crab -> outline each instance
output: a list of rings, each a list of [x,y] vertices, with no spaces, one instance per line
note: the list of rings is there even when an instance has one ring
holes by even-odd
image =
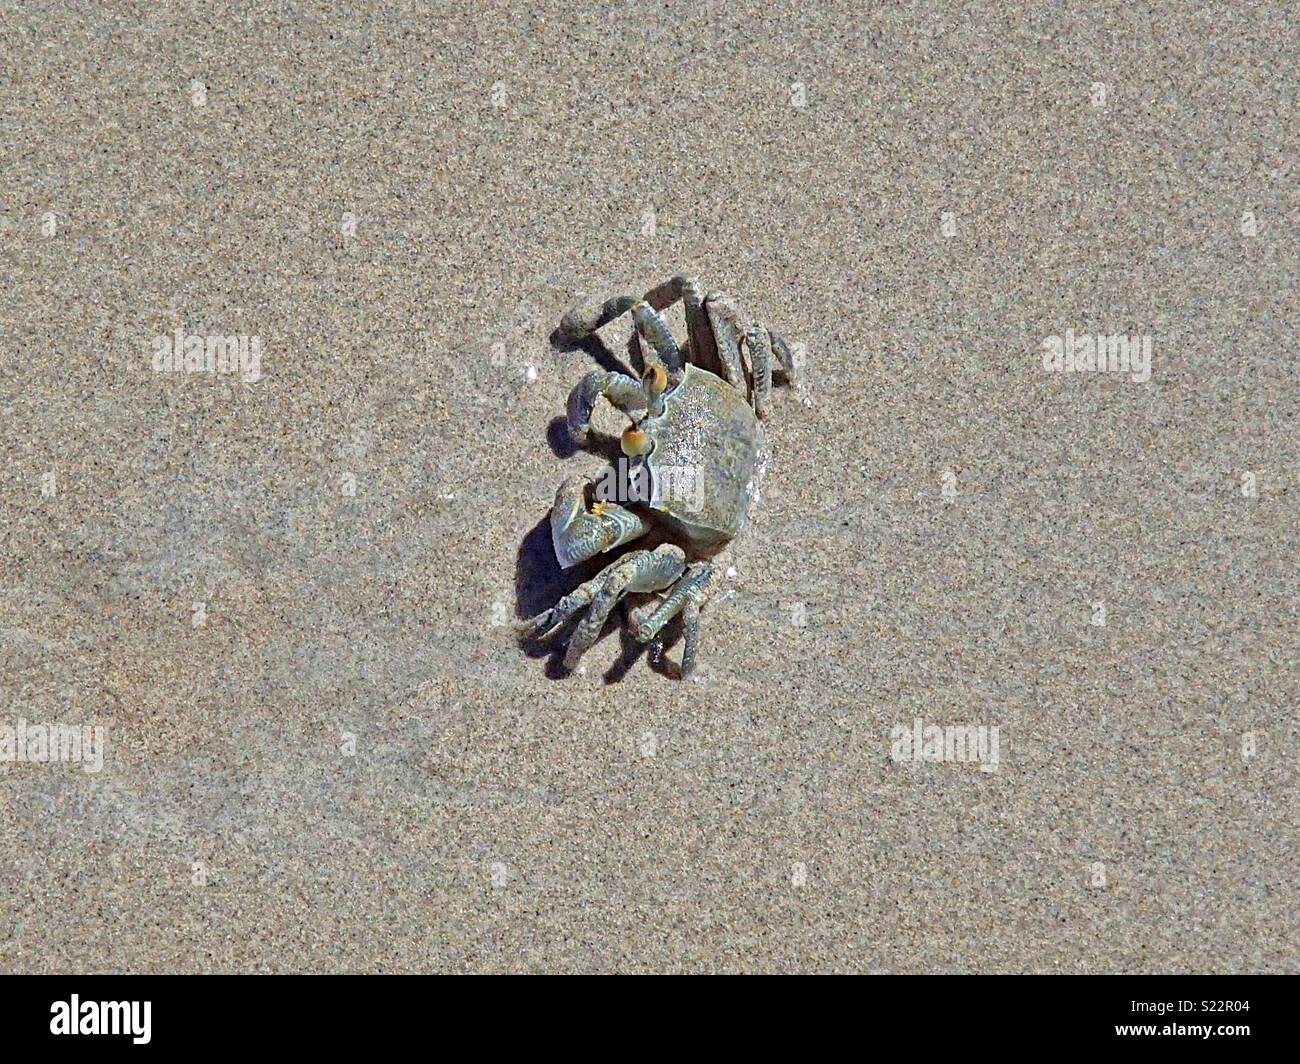
[[[667,592],[629,613],[629,627],[636,640],[646,644],[680,613],[685,639],[680,676],[691,677],[697,659],[701,610],[718,588],[721,554],[744,527],[767,461],[762,421],[769,413],[774,355],[787,382],[795,381],[794,357],[785,340],[756,320],[743,329],[730,299],[722,292],[703,293],[695,279],[678,276],[641,297],[616,296],[587,314],[572,310],[564,316],[558,335],[576,342],[630,311],[646,368],[640,381],[625,373],[592,370],[573,388],[567,403],[567,429],[575,445],[586,443],[593,409],[601,395],[631,419],[620,440],[624,458],[599,481],[576,475],[560,484],[550,516],[553,547],[561,568],[568,569],[644,537],[647,547],[622,554],[552,607],[523,622],[519,630],[525,639],[546,639],[585,609],[567,644],[562,664],[571,672],[599,636],[615,606],[628,594]],[[680,347],[661,312],[681,300],[689,339]],[[609,484],[635,484],[637,491],[616,490],[612,499]]]

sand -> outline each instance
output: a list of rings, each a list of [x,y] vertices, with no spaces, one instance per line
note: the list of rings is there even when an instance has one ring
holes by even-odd
[[[647,6],[23,4],[0,15],[5,74],[0,406],[5,433],[0,548],[0,725],[15,733],[0,774],[0,971],[569,971],[1296,972],[1296,359],[1295,30],[1284,4],[1203,12],[1196,4],[1033,5],[1012,19],[987,6],[671,2]],[[601,469],[600,455],[564,452],[553,424],[591,356],[549,342],[573,302],[646,289],[682,271],[803,345],[802,387],[774,394],[764,492],[706,624],[697,678],[676,679],[681,640],[631,661],[613,629],[570,678],[516,643],[512,623],[573,585],[548,554],[546,515],[560,479]],[[1087,337],[1122,335],[1151,342],[1150,374],[1045,369],[1045,340]],[[998,729],[998,765],[895,758],[916,723]],[[15,759],[36,724],[103,728],[103,763]],[[179,337],[244,337],[245,372],[168,371],[164,355]],[[626,319],[601,333],[614,357],[626,356]]]

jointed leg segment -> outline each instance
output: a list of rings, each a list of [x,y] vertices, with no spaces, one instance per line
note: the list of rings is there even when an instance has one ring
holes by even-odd
[[[746,348],[749,355],[753,378],[752,395],[752,403],[756,414],[760,419],[766,416],[771,387],[771,350],[768,330],[756,321],[750,327],[746,334]]]
[[[642,550],[634,551],[613,562],[594,578],[586,582],[550,609],[523,623],[521,633],[528,637],[544,638],[586,606],[588,611],[575,630],[566,650],[564,666],[572,671],[583,654],[594,643],[617,602],[628,592],[647,592],[665,589],[681,576],[684,565],[684,552],[673,544],[665,544],[652,551]]]
[[[690,565],[685,574],[662,601],[634,612],[630,619],[635,637],[642,642],[648,642],[679,612],[683,617],[685,640],[682,664],[682,677],[688,677],[694,669],[700,631],[700,610],[717,588],[717,572],[711,564],[702,562]]]
[[[567,405],[567,425],[571,438],[578,443],[585,441],[592,411],[599,396],[603,395],[618,408],[626,412],[646,407],[646,398],[642,383],[625,374],[591,369],[570,393]]]
[[[678,275],[639,298],[629,294],[612,298],[586,314],[574,309],[565,314],[560,331],[572,338],[584,337],[622,314],[632,312],[638,333],[650,344],[673,384],[678,380],[687,360],[721,376],[736,388],[748,391],[755,410],[760,419],[767,412],[772,380],[772,357],[776,358],[788,381],[794,382],[796,369],[792,352],[785,340],[758,321],[743,328],[728,296],[722,292],[711,292],[704,297],[695,278]],[[687,321],[688,345],[684,353],[659,312],[681,299]],[[742,343],[748,358],[751,373],[746,374]]]
[[[740,334],[737,324],[737,315],[725,293],[712,291],[705,300],[705,309],[719,365],[717,372],[734,387],[743,390],[745,386],[745,376],[740,350]]]

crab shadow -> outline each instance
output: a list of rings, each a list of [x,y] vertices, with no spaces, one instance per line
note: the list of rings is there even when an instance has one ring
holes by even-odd
[[[547,441],[553,453],[561,459],[567,459],[580,452],[599,454],[613,463],[621,452],[618,438],[600,432],[594,428],[589,428],[587,441],[580,444],[573,441],[568,430],[566,415],[559,415],[552,419],[547,428]]]
[[[621,361],[598,335],[592,335],[574,339],[558,328],[549,337],[550,344],[557,352],[566,353],[581,351],[586,352],[599,367],[609,372],[616,372],[637,376],[644,370],[644,359],[635,333],[630,336],[627,342],[627,358]]]

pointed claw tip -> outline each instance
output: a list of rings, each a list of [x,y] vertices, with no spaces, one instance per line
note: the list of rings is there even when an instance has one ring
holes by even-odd
[[[585,559],[562,550],[557,543],[555,549],[556,557],[561,569],[568,570]]]

